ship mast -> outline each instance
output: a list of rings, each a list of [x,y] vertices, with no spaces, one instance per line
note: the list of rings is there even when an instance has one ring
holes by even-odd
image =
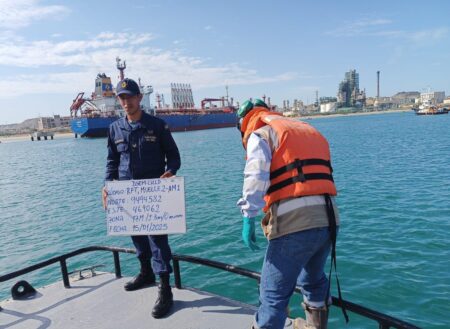
[[[120,73],[119,74],[119,79],[120,81],[124,79],[124,71],[126,68],[126,61],[122,61],[119,57],[116,57],[116,61],[117,65],[116,66]]]

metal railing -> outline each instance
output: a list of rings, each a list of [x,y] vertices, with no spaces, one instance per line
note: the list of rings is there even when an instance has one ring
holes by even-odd
[[[96,251],[108,251],[113,253],[115,272],[116,279],[121,277],[121,271],[119,253],[124,253],[135,254],[135,249],[103,246],[91,246],[83,248],[61,255],[22,269],[0,276],[0,283],[1,283],[56,263],[60,264],[63,283],[66,288],[70,288],[69,275],[66,260],[75,256],[86,253]],[[193,256],[173,254],[173,264],[175,285],[178,289],[182,289],[181,278],[181,274],[179,262],[181,261],[210,267],[244,276],[255,280],[260,281],[260,273],[243,268],[220,262]],[[420,328],[404,321],[351,302],[342,300],[346,310],[377,322],[380,329],[387,329],[391,328],[404,329],[420,329]],[[336,297],[332,296],[332,304],[341,309],[341,303]],[[300,288],[296,287],[294,292],[301,293]]]

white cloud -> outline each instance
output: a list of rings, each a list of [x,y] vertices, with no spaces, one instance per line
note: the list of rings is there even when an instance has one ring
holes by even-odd
[[[68,13],[70,11],[65,6],[53,5],[48,6],[39,4],[39,0],[0,0],[0,28],[17,29],[31,24],[31,22],[47,18],[58,18]]]
[[[378,29],[392,23],[392,21],[385,19],[380,18],[372,19],[365,18],[354,21],[345,23],[341,26],[331,31],[326,32],[326,34],[338,37],[346,37],[365,36],[370,35],[374,33],[378,33]]]
[[[102,33],[91,39],[87,40],[51,41],[47,40],[28,42],[18,40],[12,36],[4,35],[3,41],[0,45],[0,64],[21,67],[37,67],[42,65],[59,66],[59,65],[66,66],[70,65],[87,66],[91,65],[89,62],[90,57],[98,51],[124,47],[125,46],[139,45],[152,39],[151,34],[109,33]]]
[[[449,33],[449,29],[446,27],[440,27],[442,28],[438,28],[429,30],[424,30],[415,32],[408,34],[408,37],[415,42],[419,42],[418,43],[426,41],[438,41],[443,39],[447,37]]]
[[[449,28],[445,27],[439,27],[432,29],[416,31],[410,31],[391,29],[386,29],[387,26],[393,23],[391,20],[383,19],[361,19],[359,20],[345,23],[344,25],[326,33],[328,35],[339,37],[386,37],[400,39],[415,45],[415,46],[419,46],[443,40],[445,38],[449,36]]]
[[[37,75],[21,75],[5,80],[0,81],[0,90],[4,91],[7,90],[7,94],[0,93],[0,99],[10,98],[28,94],[43,94],[66,93],[73,93],[74,95],[88,85],[92,85],[92,82],[96,75],[93,71],[90,77],[84,72],[79,72],[77,73],[66,73]]]
[[[365,27],[368,26],[377,26],[391,24],[392,22],[391,20],[383,19],[369,19],[365,18],[357,21],[352,24],[355,26]]]
[[[171,82],[177,82],[190,83],[195,89],[207,88],[228,85],[248,85],[271,82],[291,80],[296,76],[289,72],[271,76],[262,76],[255,70],[246,68],[239,64],[233,63],[225,65],[211,65],[208,59],[186,56],[178,51],[162,50],[148,46],[148,41],[154,37],[150,34],[144,33],[139,34],[103,32],[91,39],[85,40],[69,40],[65,41],[47,40],[28,42],[11,38],[4,36],[4,42],[0,43],[0,63],[7,66],[29,68],[39,72],[39,74],[33,74],[7,77],[0,82],[0,90],[9,90],[8,95],[0,94],[0,98],[29,94],[52,93],[76,93],[81,90],[89,93],[92,89],[93,80],[97,73],[104,72],[112,77],[113,83],[117,82],[117,71],[115,67],[115,59],[118,55],[127,62],[126,75],[135,78],[141,77],[144,84],[152,84],[156,90],[166,92]],[[57,73],[64,69],[64,73]]]

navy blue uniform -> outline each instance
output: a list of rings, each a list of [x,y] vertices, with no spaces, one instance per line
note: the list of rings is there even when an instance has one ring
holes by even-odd
[[[124,116],[111,124],[109,129],[106,174],[105,181],[115,180],[146,179],[159,178],[167,169],[175,175],[180,166],[180,155],[176,144],[166,123],[160,119],[143,112],[140,120],[132,127]],[[172,272],[170,261],[172,257],[167,235],[155,235],[151,236],[131,236],[139,259],[152,258],[153,270],[156,274]]]

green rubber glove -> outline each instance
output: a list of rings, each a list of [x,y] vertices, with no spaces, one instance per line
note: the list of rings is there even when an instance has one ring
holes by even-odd
[[[242,238],[245,245],[254,251],[259,249],[260,248],[256,245],[255,224],[255,217],[251,218],[244,216],[243,217]]]

